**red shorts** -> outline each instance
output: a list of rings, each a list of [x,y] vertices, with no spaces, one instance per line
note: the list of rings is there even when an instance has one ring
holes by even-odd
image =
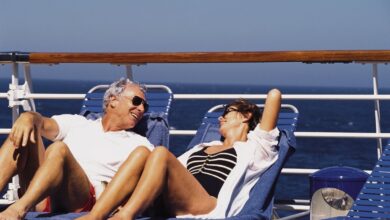
[[[92,208],[96,202],[96,199],[94,187],[90,184],[89,196],[88,200],[84,205],[83,207],[79,209],[74,211],[75,212],[82,212],[91,211],[92,209]],[[44,212],[51,212],[51,201],[50,197],[47,197],[46,202],[46,206],[43,211]]]

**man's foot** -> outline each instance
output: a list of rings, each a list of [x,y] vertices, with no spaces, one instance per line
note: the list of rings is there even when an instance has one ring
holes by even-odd
[[[0,220],[20,220],[24,218],[27,212],[14,206],[15,205],[11,205],[11,206],[7,208],[7,209],[0,213]]]

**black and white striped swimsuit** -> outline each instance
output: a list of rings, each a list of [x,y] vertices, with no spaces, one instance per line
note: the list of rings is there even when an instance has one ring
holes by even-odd
[[[204,148],[203,150],[198,151],[191,154],[187,162],[187,168],[201,184],[205,189],[211,196],[218,197],[218,194],[227,177],[236,164],[237,158],[237,154],[234,148],[230,148],[226,150],[213,154],[208,154],[204,151],[208,148]]]

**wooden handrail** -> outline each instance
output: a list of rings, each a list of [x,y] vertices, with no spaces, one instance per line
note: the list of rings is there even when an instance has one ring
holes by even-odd
[[[146,53],[142,52],[130,53],[69,53],[51,52],[47,53],[35,52],[29,53],[28,60],[31,63],[115,63],[119,64],[130,63],[138,64],[143,63],[229,63],[252,62],[294,62],[317,63],[339,63],[362,62],[390,62],[390,50],[314,50],[312,51],[270,51],[248,52],[163,52],[159,53],[155,52]]]

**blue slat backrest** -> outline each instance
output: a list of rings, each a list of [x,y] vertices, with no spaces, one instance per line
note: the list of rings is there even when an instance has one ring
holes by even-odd
[[[222,114],[224,109],[224,105],[219,105],[212,108],[206,113],[198,130],[203,135],[196,135],[191,141],[187,148],[189,149],[200,143],[207,142],[220,139],[220,135],[218,130],[219,124],[218,118]],[[293,132],[296,130],[297,123],[299,114],[298,110],[295,106],[287,104],[282,104],[277,124],[278,130],[287,130]],[[262,109],[265,105],[257,105]],[[204,130],[208,130],[205,134]]]
[[[359,218],[390,219],[390,142],[384,148],[381,156],[371,173],[348,214],[348,217]]]
[[[291,131],[295,131],[295,130],[297,123],[299,113],[295,106],[290,105],[286,104],[283,104],[281,108],[281,112],[280,112],[278,120],[277,125],[280,130],[285,129]],[[203,119],[202,124],[204,123],[219,124],[219,123],[218,119],[221,115],[224,109],[224,105],[219,105],[209,110],[206,114]],[[265,105],[257,105],[262,109]]]
[[[278,120],[277,125],[280,130],[284,129],[292,131],[294,131],[296,126],[298,115],[300,113],[290,112],[280,112]],[[208,112],[203,119],[202,123],[206,123],[217,124],[219,123],[218,119],[220,115],[221,117],[222,112]]]
[[[163,112],[167,115],[169,114],[170,106],[173,97],[172,92],[167,86],[161,85],[146,85],[147,89],[146,98],[149,104],[149,112]],[[104,92],[108,87],[108,85],[100,85],[91,89],[86,95],[83,102],[80,113],[81,115],[85,116],[91,113],[102,113],[103,109],[102,108]]]

